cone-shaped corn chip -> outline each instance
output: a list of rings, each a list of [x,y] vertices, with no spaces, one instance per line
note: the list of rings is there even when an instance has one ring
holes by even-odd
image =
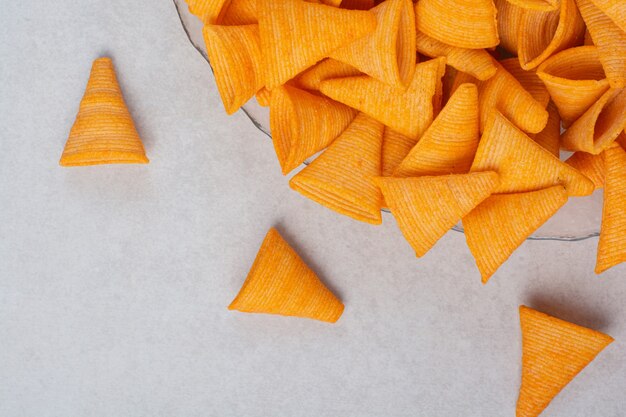
[[[500,184],[495,193],[510,193],[536,190],[559,184],[563,185],[571,196],[585,196],[591,194],[594,189],[593,183],[583,175],[565,163],[535,142],[516,127],[497,111],[489,121],[481,140],[472,167],[471,172],[491,170],[498,172],[500,179]]]
[[[243,25],[258,24],[257,12],[256,5],[258,0],[230,0],[229,4],[219,21],[220,25]]]
[[[374,0],[343,0],[341,3],[341,8],[349,9],[354,10],[369,10],[375,6]]]
[[[392,175],[393,173],[417,142],[417,140],[408,137],[397,132],[390,128],[386,127],[384,132],[382,152],[382,176],[386,177]]]
[[[272,89],[270,109],[270,125],[274,147],[284,175],[298,166],[307,158],[326,147],[345,130],[356,115],[356,111],[342,104],[325,97],[314,95],[302,90],[287,85]]]
[[[586,46],[590,46],[594,45],[593,41],[589,32],[587,28],[585,31],[584,40],[584,45]]]
[[[597,47],[593,46],[582,46],[561,51],[548,59],[537,69],[537,74],[546,86],[564,122],[568,126],[579,117],[608,90],[609,84],[599,59]]]
[[[186,0],[190,12],[196,16],[205,24],[215,24],[219,23],[221,15],[227,9],[230,0]]]
[[[256,96],[257,101],[260,105],[264,107],[268,107],[270,105],[271,95],[271,91],[264,87],[257,91]]]
[[[616,88],[621,88],[626,87],[626,32],[615,24],[612,20],[595,6],[591,0],[576,0],[577,5],[590,33],[594,44],[598,46],[599,57],[611,87]]]
[[[403,134],[413,138],[418,138],[432,122],[437,91],[441,86],[441,78],[445,70],[445,58],[438,58],[418,64],[412,82],[406,91],[397,89],[368,76],[351,77],[322,81],[320,89],[322,93],[336,100],[365,113]]]
[[[550,100],[550,95],[546,87],[542,81],[534,71],[527,71],[521,68],[518,58],[510,58],[500,61],[500,64],[521,84],[524,89],[530,93],[533,98],[545,108],[546,108]]]
[[[567,200],[567,194],[563,186],[555,186],[541,190],[521,193],[492,195],[462,219],[467,243],[476,261],[477,266],[482,276],[482,282],[486,283],[497,270],[525,240],[529,236],[555,213]]]
[[[604,199],[602,220],[595,272],[598,274],[618,264],[626,261],[626,151],[616,144],[603,152],[605,175]]]
[[[142,142],[135,128],[133,121],[124,101],[121,90],[118,84],[113,65],[110,58],[98,58],[93,63],[89,80],[74,123],[72,127],[60,160],[60,166],[76,166],[125,163],[148,163]]]
[[[497,9],[498,32],[500,39],[500,45],[509,52],[514,55],[517,55],[518,51],[518,36],[520,23],[524,9],[517,6],[507,0],[496,0],[495,2]]]
[[[614,22],[622,31],[626,32],[626,3],[622,0],[592,0],[596,7],[598,8]]]
[[[233,113],[258,92],[263,86],[263,72],[258,25],[232,26],[204,25],[203,32],[210,63],[214,71],[216,83],[226,111],[229,115]]]
[[[498,182],[498,175],[494,172],[483,172],[470,174],[405,178],[382,177],[375,180],[380,187],[391,211],[397,221],[399,227],[405,237],[416,253],[416,257],[421,257],[451,228],[464,216],[492,193]]]
[[[266,84],[269,89],[282,84],[330,54],[334,50],[366,35],[372,32],[376,26],[376,16],[368,11],[345,10],[330,6],[304,2],[300,0],[274,0],[257,3],[261,42],[266,68]]]
[[[595,155],[584,152],[576,152],[566,160],[566,163],[579,171],[593,182],[596,189],[602,188],[604,185],[604,163],[602,154]]]
[[[613,342],[613,338],[600,332],[558,319],[524,306],[520,306],[520,320],[522,335],[522,374],[520,391],[516,411],[517,417],[538,417],[557,394],[607,346]]]
[[[415,38],[415,20],[412,0],[388,0],[370,10],[376,15],[377,21],[376,31],[332,52],[330,56],[335,59],[348,64],[377,79],[390,85],[400,88],[404,87],[411,81],[415,68],[416,57]]]
[[[434,121],[396,170],[393,176],[406,177],[429,175],[456,174],[468,173],[479,143],[479,129],[478,96],[476,86],[468,83],[460,86]]]
[[[299,88],[308,90],[317,91],[319,90],[321,82],[328,79],[348,77],[362,75],[360,71],[348,64],[330,58],[321,61],[301,74],[293,80],[293,85]]]
[[[470,74],[480,80],[486,80],[495,74],[496,68],[491,57],[485,50],[478,49],[469,49],[456,47],[445,44],[418,31],[416,40],[417,44],[417,51],[425,55],[433,58],[441,56],[446,57],[447,64],[459,70]]]
[[[264,313],[307,318],[334,323],[339,319],[344,309],[343,305],[324,285],[315,274],[281,236],[276,230],[271,228],[265,238],[250,271],[240,291],[228,308],[234,310],[251,313]]]
[[[519,7],[526,9],[536,10],[543,11],[550,11],[558,9],[560,5],[560,0],[506,0]]]
[[[561,121],[559,114],[554,103],[550,102],[547,109],[549,114],[548,122],[543,131],[536,134],[529,135],[533,140],[558,158],[560,154],[560,143]]]
[[[626,150],[626,130],[620,134],[616,140],[616,142],[620,144],[622,147],[622,148]]]
[[[561,0],[559,9],[552,11],[539,11],[524,9],[520,23],[518,37],[518,50],[521,67],[526,70],[533,69],[556,52],[578,45],[583,41],[585,26],[574,0]]]
[[[373,224],[378,224],[382,222],[380,210],[381,200],[381,192],[371,179],[381,175],[381,151],[384,126],[379,122],[360,112],[343,133],[318,157],[308,166],[291,179],[289,186],[305,196],[333,210],[358,220]]]
[[[415,7],[417,29],[424,34],[450,45],[463,48],[475,49],[495,47],[499,42],[496,17],[496,8],[492,0],[420,0]]]
[[[342,1],[343,0],[321,0],[320,3],[335,7],[339,7]],[[316,0],[315,2],[317,2]]]
[[[561,143],[564,148],[575,151],[582,151],[594,154],[597,154],[609,146],[620,134],[623,131],[626,124],[626,89],[619,90],[611,89],[606,92],[580,117],[575,121],[563,135],[561,139]]]

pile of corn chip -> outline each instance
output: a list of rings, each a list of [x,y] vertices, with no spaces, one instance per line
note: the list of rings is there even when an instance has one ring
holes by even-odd
[[[604,186],[604,204],[596,270],[598,274],[626,259],[626,0],[436,0],[308,0],[187,0],[190,11],[203,21],[207,52],[226,111],[231,114],[252,98],[270,109],[270,125],[275,150],[283,173],[288,174],[317,152],[326,151],[290,179],[290,186],[307,197],[339,213],[373,224],[381,224],[381,208],[388,207],[417,256],[422,256],[456,223],[462,219],[468,244],[485,283],[519,246],[571,197],[587,196]],[[574,152],[565,163],[558,158],[561,150]]]

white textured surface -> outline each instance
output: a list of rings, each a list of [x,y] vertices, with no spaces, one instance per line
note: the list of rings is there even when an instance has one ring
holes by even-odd
[[[513,416],[519,381],[520,345],[517,307],[521,302],[613,335],[617,340],[554,401],[544,416],[597,417],[623,416],[626,412],[626,266],[617,267],[598,278],[593,273],[597,238],[577,243],[527,242],[484,288],[460,233],[449,233],[423,260],[416,260],[388,215],[382,227],[371,227],[334,214],[291,191],[280,173],[270,142],[239,113],[229,118],[224,114],[208,66],[187,41],[170,0],[33,1],[3,1],[0,16],[0,414],[4,417],[91,416],[312,416],[361,416],[490,417]],[[311,321],[228,312],[225,308],[240,287],[265,232],[272,224],[278,227],[347,304],[345,313],[336,326]],[[56,165],[84,89],[92,59],[102,54],[112,55],[126,98],[152,162],[147,166],[110,166],[64,169]]]

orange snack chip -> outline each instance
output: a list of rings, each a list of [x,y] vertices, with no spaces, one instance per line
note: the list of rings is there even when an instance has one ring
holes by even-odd
[[[326,147],[343,132],[357,114],[355,110],[328,98],[312,94],[300,89],[286,85],[272,89],[270,108],[270,124],[274,146],[283,174],[286,174],[301,164],[307,158]]]
[[[264,87],[257,91],[256,96],[257,101],[260,105],[264,107],[268,107],[270,105],[271,95],[271,91]]]
[[[611,87],[616,88],[621,88],[626,87],[626,32],[621,28],[598,8],[591,0],[576,0],[577,4],[594,44],[598,46],[599,57]]]
[[[374,179],[381,189],[387,203],[403,234],[416,253],[416,257],[421,257],[451,228],[464,216],[491,194],[498,184],[498,175],[494,172],[483,172],[469,174],[404,178],[382,177]]]
[[[314,91],[319,91],[320,85],[321,82],[328,79],[339,78],[362,75],[360,71],[350,65],[344,63],[330,58],[323,60],[299,75],[293,80],[293,85],[299,88]]]
[[[291,179],[290,184],[291,188],[311,199],[337,212],[367,223],[378,224],[382,222],[380,209],[382,196],[379,189],[374,184],[371,179],[381,175],[381,151],[384,126],[379,122],[360,112],[349,126],[323,153]]]
[[[591,0],[597,8],[598,8],[613,21],[616,25],[622,29],[622,31],[626,32],[626,3],[622,0]]]
[[[391,176],[400,164],[417,142],[417,139],[413,139],[397,132],[390,128],[385,127],[382,150],[382,176],[386,177]]]
[[[83,98],[80,103],[78,114],[72,127],[59,163],[63,166],[79,166],[105,164],[136,163],[143,164],[150,162],[146,156],[142,142],[136,130],[130,114],[127,108],[110,58],[103,57],[97,59],[93,62],[90,75]]]
[[[369,10],[375,6],[375,0],[343,0],[340,7],[342,8],[356,10]]]
[[[567,200],[567,193],[562,186],[559,185],[536,191],[510,194],[496,194],[488,198],[462,219],[467,243],[474,257],[484,284],[524,241],[529,236],[552,216]]]
[[[478,93],[475,85],[469,83],[460,85],[441,112],[396,170],[393,176],[406,177],[428,175],[460,174],[469,172],[479,141]]]
[[[529,135],[533,140],[558,158],[560,153],[561,119],[554,103],[550,102],[547,108],[549,115],[548,122],[543,130],[536,134]]]
[[[415,18],[412,0],[387,0],[370,10],[377,18],[377,27],[372,33],[334,51],[329,55],[333,58],[353,66],[362,72],[390,85],[400,88],[406,87],[413,77],[416,61],[415,32]]]
[[[607,346],[613,342],[613,338],[607,335],[548,315],[525,306],[520,306],[519,312],[522,335],[522,374],[520,391],[515,414],[519,417],[538,417],[557,394]]]
[[[569,125],[578,118],[609,89],[609,84],[599,59],[597,47],[593,46],[582,46],[561,51],[549,58],[537,68],[537,74],[545,85],[558,109],[565,124]]]
[[[258,24],[257,11],[257,0],[230,0],[228,5],[219,20],[219,24],[224,25],[243,25]]]
[[[602,188],[604,185],[604,169],[603,154],[595,155],[584,152],[576,152],[566,160],[566,163],[579,171],[593,182],[596,189]]]
[[[418,30],[423,33],[446,44],[458,47],[472,49],[489,48],[497,46],[499,42],[496,17],[497,11],[492,0],[419,0],[415,6],[415,10]]]
[[[599,274],[616,265],[626,261],[626,152],[622,147],[615,144],[603,152],[605,175],[604,200],[601,227],[595,272]]]
[[[593,41],[589,32],[588,29],[585,29],[584,40],[584,44],[585,46],[590,45],[594,45]]]
[[[234,113],[263,87],[263,71],[258,25],[232,26],[204,25],[203,33],[210,62],[214,71],[216,83],[226,111],[229,115]]]
[[[458,70],[469,74],[480,80],[486,80],[495,74],[496,68],[490,55],[485,50],[479,49],[469,49],[456,47],[443,43],[420,32],[417,32],[416,44],[418,52],[422,54],[433,58],[441,56],[446,57],[446,61],[448,65]]]
[[[585,26],[574,0],[561,0],[559,9],[552,11],[540,11],[524,9],[520,22],[518,37],[518,51],[520,64],[523,69],[528,70],[535,68],[553,54],[561,50],[580,44],[584,36]]]
[[[205,24],[214,24],[218,23],[222,14],[228,6],[230,0],[185,0],[188,5],[189,11],[200,19]]]
[[[534,10],[545,11],[552,11],[558,9],[560,5],[560,0],[506,0],[512,3],[521,8]]]
[[[563,135],[561,139],[561,143],[564,148],[574,151],[582,151],[595,154],[599,153],[610,145],[620,134],[626,125],[626,89],[617,90],[613,89],[609,89],[580,117],[573,123]]]
[[[432,122],[434,115],[434,102],[442,96],[437,97],[437,89],[441,95],[441,81],[445,68],[445,58],[438,58],[421,63],[416,66],[415,74],[409,87],[405,92],[367,76],[349,77],[322,81],[320,89],[322,93],[336,100],[365,113],[403,134],[413,138],[418,138]]]
[[[532,97],[545,108],[546,108],[550,100],[550,95],[546,87],[543,82],[534,71],[527,71],[521,68],[519,59],[515,58],[510,58],[498,62],[506,71],[513,76]]]
[[[498,32],[500,39],[500,45],[507,51],[516,56],[518,52],[518,34],[521,20],[524,9],[506,0],[494,0],[497,8],[497,16]]]
[[[586,177],[535,142],[515,126],[500,113],[496,111],[491,118],[480,141],[478,148],[471,170],[472,172],[490,170],[498,172],[500,176],[500,185],[494,193],[510,193],[536,190],[559,184],[563,185],[567,189],[569,196],[583,196],[590,195],[594,189],[593,183]]]
[[[314,273],[273,227],[266,235],[244,284],[236,297],[229,306],[229,310],[236,310],[249,313],[264,313],[307,318],[334,323],[339,319],[343,312],[344,306],[324,285]]]
[[[305,2],[298,0],[273,0],[263,1],[257,4],[262,49],[265,62],[266,78],[266,86],[271,89],[284,83],[315,63],[326,57],[335,50],[373,32],[376,27],[376,16],[369,11],[347,10],[325,5]]]

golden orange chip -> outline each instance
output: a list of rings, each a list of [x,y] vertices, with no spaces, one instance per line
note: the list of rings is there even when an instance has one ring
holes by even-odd
[[[567,200],[567,193],[562,186],[559,185],[536,191],[510,194],[496,194],[488,198],[462,219],[467,243],[474,257],[482,278],[482,282],[486,283],[497,270],[525,240],[529,236],[552,216]]]
[[[604,163],[602,154],[595,155],[584,152],[576,152],[566,160],[566,163],[579,171],[593,182],[596,189],[602,188],[604,185]]]
[[[593,183],[586,177],[535,142],[499,113],[495,112],[490,119],[481,139],[478,148],[471,170],[472,172],[489,170],[498,172],[500,176],[500,186],[496,189],[495,193],[509,193],[530,191],[546,188],[554,185],[561,184],[567,189],[569,196],[583,196],[590,195],[594,189]]]
[[[309,165],[292,178],[289,184],[295,190],[307,197],[337,212],[367,223],[378,224],[382,222],[380,210],[382,196],[377,186],[372,182],[372,178],[381,176],[381,150],[384,126],[379,122],[360,112],[343,133],[319,156]]]
[[[293,85],[299,88],[308,90],[317,91],[319,90],[321,82],[328,79],[347,77],[362,75],[360,71],[350,65],[344,63],[330,58],[323,60],[299,75],[293,80]]]
[[[322,93],[336,100],[365,113],[403,134],[412,138],[418,138],[423,133],[433,120],[434,106],[433,102],[436,98],[437,90],[441,88],[441,78],[445,70],[445,58],[439,58],[417,64],[413,79],[408,89],[403,91],[368,76],[350,77],[323,81],[319,89]]]
[[[260,105],[264,107],[268,107],[270,105],[271,95],[271,91],[264,87],[257,91],[256,96],[257,101]]]
[[[273,227],[267,234],[263,242],[244,284],[236,297],[229,306],[229,310],[236,310],[249,313],[263,313],[308,318],[333,323],[337,321],[343,313],[344,305],[324,285],[315,274]]]
[[[506,0],[519,7],[526,9],[536,10],[543,11],[550,11],[558,9],[560,5],[560,0]]]
[[[486,80],[495,74],[496,68],[491,57],[485,50],[479,49],[469,49],[456,47],[445,44],[418,31],[416,41],[417,51],[425,55],[433,58],[441,56],[446,57],[447,64],[459,70],[467,73],[475,77],[480,80]]]
[[[377,25],[375,15],[370,11],[347,10],[321,4],[310,3],[299,0],[275,0],[259,2],[257,9],[266,73],[266,86],[271,89],[284,83],[320,60],[328,56],[333,51],[373,32]]]
[[[203,29],[203,33],[210,62],[214,72],[216,83],[226,111],[229,115],[234,113],[258,91],[264,86],[263,73],[259,34],[259,25],[233,26],[205,25]]]
[[[257,12],[256,5],[258,0],[230,0],[228,5],[219,20],[219,24],[224,25],[243,25],[258,24]]]
[[[416,58],[415,35],[415,20],[412,0],[387,0],[370,10],[376,15],[377,21],[376,31],[332,52],[330,56],[335,59],[353,66],[362,72],[390,85],[403,89],[411,81],[415,68]]]
[[[557,157],[559,157],[560,153],[561,120],[561,119],[554,103],[550,102],[547,108],[549,115],[548,123],[547,124],[543,131],[536,134],[529,135],[533,140],[551,153]]]
[[[72,127],[60,160],[60,166],[79,166],[105,164],[136,163],[144,164],[149,162],[142,143],[126,105],[110,58],[98,58],[93,63],[84,95],[80,103],[78,114]]]
[[[189,11],[200,19],[205,24],[218,24],[222,14],[228,7],[230,0],[185,0],[188,5]]]
[[[397,167],[408,154],[418,141],[408,137],[397,132],[390,128],[386,127],[384,131],[382,153],[382,176],[386,177],[391,176]]]
[[[613,342],[613,338],[600,332],[558,319],[525,306],[520,306],[519,312],[522,335],[522,374],[520,391],[516,411],[517,417],[538,417],[557,394],[607,346]]]
[[[622,148],[626,150],[626,130],[620,134],[616,140],[616,142],[620,144],[622,147]]]
[[[626,32],[621,28],[605,14],[590,0],[576,0],[577,5],[590,33],[594,44],[598,46],[599,57],[611,87],[616,88],[621,88],[626,87]]]
[[[613,21],[616,25],[622,29],[622,31],[626,32],[626,3],[622,0],[591,0],[597,8],[598,8]]]
[[[616,265],[626,261],[626,151],[616,144],[603,152],[605,175],[604,199],[600,237],[598,245],[597,258],[595,272],[599,274]]]
[[[402,177],[407,177],[427,175],[457,174],[467,173],[471,166],[479,141],[478,95],[476,85],[467,83],[460,86],[455,92],[441,112],[396,170],[393,176]]]
[[[584,38],[584,44],[585,46],[590,45],[594,45],[593,41],[589,32],[587,28],[585,31]]]
[[[497,11],[497,16],[498,32],[500,39],[500,46],[512,54],[517,56],[518,50],[518,38],[520,23],[524,9],[515,5],[507,0],[495,0]]]
[[[415,10],[418,30],[423,33],[446,44],[458,47],[472,49],[488,48],[497,46],[499,42],[496,17],[497,11],[492,0],[421,0],[416,3]]]
[[[404,178],[382,177],[375,179],[376,184],[380,187],[387,203],[403,234],[416,253],[416,257],[421,257],[451,228],[464,216],[492,193],[498,183],[498,175],[494,172],[482,172],[469,174]]]
[[[501,66],[518,81],[526,91],[528,91],[533,98],[545,108],[546,108],[550,100],[550,95],[546,87],[542,81],[534,71],[527,71],[521,68],[519,59],[515,58],[511,58],[500,61]]]
[[[529,70],[535,68],[554,53],[580,44],[584,36],[585,26],[574,0],[561,0],[559,9],[552,11],[541,11],[524,9],[520,22],[518,37],[518,47],[519,59],[522,69]]]
[[[339,7],[342,1],[343,0],[321,0],[318,2],[320,2],[327,5],[335,7]]]
[[[301,164],[307,158],[326,147],[345,130],[357,114],[357,111],[328,98],[312,94],[291,86],[285,85],[272,90],[270,105],[270,125],[274,146],[283,174],[286,174]]]
[[[554,55],[541,64],[537,70],[537,74],[545,85],[558,109],[561,116],[566,126],[568,126],[579,117],[608,90],[609,84],[599,59],[598,51],[595,46],[582,46],[562,51]]]
[[[566,149],[574,151],[582,151],[594,154],[597,154],[609,146],[620,134],[626,125],[626,89],[609,89],[580,117],[573,123],[563,135],[561,139],[561,145]]]
[[[375,6],[375,0],[343,0],[340,7],[342,8],[356,10],[369,10]]]

